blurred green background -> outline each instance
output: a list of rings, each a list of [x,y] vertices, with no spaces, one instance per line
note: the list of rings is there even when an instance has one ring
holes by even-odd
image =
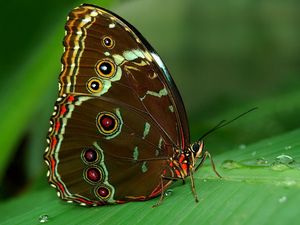
[[[157,0],[85,1],[105,7],[117,13],[136,27],[154,47],[167,65],[182,95],[189,117],[192,141],[223,119],[229,119],[257,105],[259,109],[208,137],[205,145],[213,155],[243,145],[247,145],[262,139],[287,132],[300,127],[300,31],[299,27],[300,15],[299,10],[300,2],[289,0],[284,1],[274,0],[255,1],[245,0],[237,1],[167,0],[161,1]],[[0,122],[0,200],[4,204],[7,200],[19,197],[33,188],[49,188],[45,176],[46,169],[42,157],[46,143],[45,139],[49,125],[49,120],[58,91],[58,78],[60,71],[60,58],[63,52],[62,43],[64,35],[64,24],[69,11],[83,2],[74,0],[64,1],[53,0],[41,3],[35,0],[21,1],[11,0],[1,5],[1,38],[0,114],[2,118]]]

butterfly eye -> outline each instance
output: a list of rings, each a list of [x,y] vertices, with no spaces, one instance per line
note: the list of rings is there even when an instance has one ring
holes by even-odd
[[[116,69],[114,64],[109,60],[106,59],[104,60],[99,61],[96,65],[96,71],[98,74],[99,75],[104,78],[110,78],[114,76]]]
[[[110,37],[109,36],[105,36],[102,40],[102,45],[105,47],[112,49],[113,48],[115,44],[114,40]]]
[[[119,120],[116,115],[113,114],[108,112],[101,112],[97,117],[97,125],[99,132],[105,135],[111,135],[115,133],[118,129],[120,127],[120,123]]]
[[[199,150],[200,146],[198,143],[194,143],[192,146],[193,153],[194,151],[195,153]]]
[[[87,84],[87,88],[89,92],[94,93],[98,93],[102,91],[103,87],[103,86],[102,82],[98,79],[97,78],[93,78],[89,80]]]

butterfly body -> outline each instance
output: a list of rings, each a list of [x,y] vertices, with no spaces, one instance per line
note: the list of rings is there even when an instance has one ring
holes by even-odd
[[[83,5],[70,12],[65,28],[66,34],[64,41],[65,51],[62,58],[62,70],[59,80],[59,96],[55,105],[48,136],[48,145],[45,155],[45,160],[49,168],[48,177],[52,186],[56,188],[59,196],[66,201],[92,206],[150,199],[159,195],[169,186],[174,179],[183,179],[192,174],[196,159],[202,156],[203,145],[198,145],[195,151],[190,143],[188,123],[183,103],[175,84],[163,62],[158,55],[138,31],[121,18],[111,12],[92,5]]]

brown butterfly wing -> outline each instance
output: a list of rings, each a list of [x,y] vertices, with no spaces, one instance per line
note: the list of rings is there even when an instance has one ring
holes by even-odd
[[[50,168],[49,180],[58,190],[61,197],[66,200],[91,205],[98,205],[124,201],[149,199],[160,193],[161,183],[160,177],[164,172],[173,177],[173,172],[168,166],[168,157],[171,153],[171,148],[163,146],[167,138],[160,133],[159,129],[148,114],[135,111],[130,108],[116,104],[100,97],[78,96],[67,95],[58,100],[55,114],[51,120],[53,125],[49,137],[49,148],[45,156]],[[112,114],[116,120],[116,131],[104,134],[99,127],[99,122],[96,118],[103,112]],[[85,153],[88,149],[97,152],[98,158],[89,162],[85,157]],[[89,178],[87,171],[94,168],[98,169],[100,174],[99,179],[94,180]],[[110,194],[104,197],[99,195],[97,191],[99,187],[106,188]],[[152,142],[159,139],[159,143]],[[170,184],[166,181],[164,185]]]
[[[66,50],[62,59],[63,65],[63,70],[60,77],[61,88],[60,93],[66,93],[91,94],[95,96],[106,96],[131,105],[142,110],[147,110],[169,136],[174,145],[185,148],[184,140],[189,144],[189,133],[186,113],[179,93],[174,83],[165,66],[157,54],[139,32],[126,22],[116,15],[103,9],[89,5],[84,5],[70,12],[66,27],[67,33],[64,41],[65,49]],[[115,64],[115,72],[113,77],[104,77],[97,73],[96,64],[105,59],[110,60]],[[92,78],[100,79],[103,84],[103,90],[97,93],[90,93],[87,85]],[[104,37],[110,37],[114,43],[113,47],[109,48],[103,44]],[[162,120],[161,115],[165,115]]]
[[[166,68],[157,54],[147,42],[131,25],[112,13],[100,8],[89,5],[84,5],[73,10],[69,15],[66,27],[66,34],[64,42],[65,50],[62,60],[63,68],[60,78],[60,97],[56,105],[56,112],[52,119],[51,131],[49,135],[49,144],[45,158],[49,165],[49,180],[58,190],[63,199],[89,205],[95,205],[116,202],[147,199],[155,196],[161,192],[160,178],[163,173],[173,177],[173,173],[168,166],[168,158],[172,156],[174,148],[184,148],[189,142],[189,132],[185,109],[178,91]],[[107,137],[101,130],[101,126],[97,121],[97,116],[107,113],[117,120],[116,124],[122,124],[118,133]],[[83,156],[89,149],[98,156],[96,161],[88,162]],[[108,194],[105,198],[98,193]],[[94,178],[102,177],[94,182]],[[89,168],[96,169],[90,172]],[[92,182],[88,177],[89,173]]]

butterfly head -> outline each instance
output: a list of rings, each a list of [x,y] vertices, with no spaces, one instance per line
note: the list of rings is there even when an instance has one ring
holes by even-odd
[[[200,158],[201,158],[201,157],[203,154],[204,142],[201,140],[196,142],[192,144],[191,143],[190,150],[193,155],[195,159]]]

